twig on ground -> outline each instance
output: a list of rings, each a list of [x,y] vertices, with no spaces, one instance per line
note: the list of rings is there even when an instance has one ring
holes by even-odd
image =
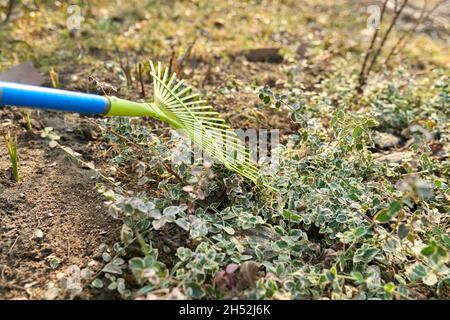
[[[12,250],[20,237],[20,236],[21,235],[17,236],[10,248],[9,247],[8,254],[11,254]]]

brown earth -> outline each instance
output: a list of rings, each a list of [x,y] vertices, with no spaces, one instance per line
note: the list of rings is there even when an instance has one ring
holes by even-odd
[[[102,197],[95,189],[96,180],[92,179],[93,174],[91,170],[82,168],[80,164],[70,159],[60,149],[50,149],[47,141],[34,134],[21,135],[18,143],[19,149],[21,182],[13,183],[10,178],[10,165],[4,144],[1,145],[0,175],[0,299],[36,298],[43,298],[49,282],[57,282],[57,275],[70,265],[85,266],[98,255],[98,247],[103,243],[111,244],[118,232],[115,223],[108,215],[102,203]],[[44,125],[52,124],[61,130],[70,128],[69,121],[65,121],[62,114],[47,112],[42,114]],[[76,150],[87,146],[87,142],[71,140],[64,143],[70,145]],[[50,261],[55,258],[61,262],[54,270],[50,265]],[[43,238],[38,238],[35,233],[39,228],[43,233]]]

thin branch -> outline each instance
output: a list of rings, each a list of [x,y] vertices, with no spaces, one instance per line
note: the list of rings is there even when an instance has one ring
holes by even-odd
[[[141,89],[141,94],[144,99],[146,95],[145,89],[143,77],[143,69],[144,69],[141,63],[139,63],[138,66],[138,70],[139,78]]]
[[[358,91],[361,89],[365,82],[365,69],[369,58],[371,54],[378,35],[379,29],[380,28],[376,29],[372,37],[370,45],[368,49],[367,50],[359,75],[359,82]],[[383,4],[383,6],[381,10],[380,17],[379,26],[381,25],[388,1],[389,0],[385,0]]]
[[[9,20],[12,14],[14,3],[15,1],[14,0],[10,0],[8,4],[8,5],[5,18],[3,22],[2,23],[2,24],[6,24]]]
[[[388,29],[383,37],[379,46],[377,50],[372,58],[371,62],[367,70],[366,75],[369,75],[377,59],[380,54],[385,43],[387,39],[398,19],[401,13],[406,6],[408,2],[408,0],[404,0],[404,1],[400,7],[395,13],[395,15]]]
[[[126,77],[127,83],[127,87],[129,88],[132,86],[133,82],[129,60],[129,58],[128,54],[126,55],[125,60],[126,63],[124,65],[123,61],[123,57],[121,52],[117,45],[115,47],[117,55],[119,56],[119,64],[124,73]]]
[[[172,48],[171,56],[169,62],[168,70],[168,74],[172,74],[173,72],[178,73],[178,70],[175,70],[175,71],[172,69],[178,69],[177,67],[173,68],[174,67],[175,55],[175,50]]]
[[[426,19],[430,17],[432,13],[436,10],[443,4],[448,0],[443,0],[439,2],[432,8],[427,12],[426,13],[427,4],[427,0],[424,0],[424,4],[419,17],[414,25],[412,29],[402,35],[396,43],[392,48],[386,59],[384,60],[384,64],[387,64],[392,56],[399,53],[400,52],[404,49],[406,42],[407,39],[415,32],[416,32],[420,24]]]
[[[178,62],[178,67],[180,71],[181,71],[186,61],[191,55],[192,50],[194,46],[197,41],[198,38],[197,37],[192,40],[194,41],[192,41],[184,54]]]

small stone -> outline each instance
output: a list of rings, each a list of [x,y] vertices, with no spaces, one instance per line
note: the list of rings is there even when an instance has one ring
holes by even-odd
[[[45,293],[45,299],[48,300],[53,300],[57,298],[59,294],[59,289],[55,287],[51,287],[53,288],[49,288]]]
[[[380,150],[385,150],[397,147],[401,144],[402,140],[403,139],[399,137],[389,133],[375,131],[373,134],[373,138],[375,145],[376,148]]]
[[[88,266],[92,268],[96,268],[98,266],[98,262],[94,260],[91,260],[88,264]]]
[[[402,163],[404,160],[409,159],[413,156],[413,153],[409,151],[404,151],[406,152],[395,152],[383,155],[384,154],[375,154],[374,158],[379,161],[381,162],[392,163]]]

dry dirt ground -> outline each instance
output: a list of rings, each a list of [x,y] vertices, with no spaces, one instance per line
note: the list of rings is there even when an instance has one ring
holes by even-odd
[[[20,139],[19,144],[21,182],[16,184],[10,181],[9,161],[3,144],[0,161],[0,244],[0,269],[1,275],[0,298],[44,298],[48,283],[57,281],[57,274],[72,264],[84,266],[96,257],[98,247],[103,243],[111,243],[117,233],[114,222],[107,214],[102,205],[101,195],[96,192],[92,171],[81,166],[69,158],[60,149],[51,149],[46,141],[37,134],[32,133]],[[49,112],[44,112],[34,123],[39,126],[38,121],[46,126],[50,125],[62,132],[71,128],[73,123],[61,114]],[[74,149],[82,150],[89,142],[78,139],[76,133],[70,142]],[[59,266],[53,269],[50,262],[56,259],[60,261]],[[36,237],[40,234],[37,230],[43,231],[43,237]]]

